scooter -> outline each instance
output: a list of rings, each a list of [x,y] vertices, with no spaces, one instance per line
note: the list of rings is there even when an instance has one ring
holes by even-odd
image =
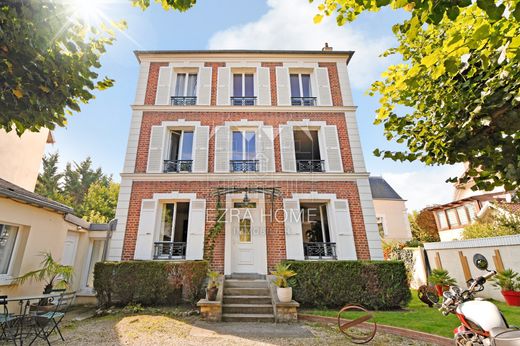
[[[496,271],[488,270],[488,261],[482,254],[475,254],[473,258],[474,265],[479,269],[487,272],[487,274],[467,281],[467,289],[456,286],[451,286],[448,290],[443,293],[443,301],[440,305],[438,295],[428,294],[428,299],[437,306],[442,313],[446,316],[451,313],[456,315],[462,324],[454,330],[454,341],[457,346],[471,346],[475,345],[492,346],[520,346],[520,329],[515,327],[510,327],[505,318],[496,306],[492,303],[481,298],[475,298],[475,293],[482,291],[486,282],[496,274]]]

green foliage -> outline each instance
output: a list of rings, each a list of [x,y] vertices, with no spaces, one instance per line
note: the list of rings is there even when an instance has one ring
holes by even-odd
[[[432,242],[436,242],[440,241],[440,240],[433,212],[427,210],[423,210],[419,212],[415,211],[408,215],[413,240],[419,243]]]
[[[97,262],[94,271],[94,287],[100,306],[109,306],[116,304],[124,307],[130,304],[141,304],[145,306],[155,305],[178,304],[184,301],[192,303],[203,295],[202,289],[208,268],[208,261],[123,261],[121,262]]]
[[[285,261],[299,274],[290,280],[293,288],[294,299],[307,307],[323,307],[338,308],[348,304],[358,304],[370,309],[382,310],[403,307],[410,301],[411,297],[408,286],[406,269],[402,262],[398,261]]]
[[[220,275],[220,273],[216,271],[209,271],[208,274],[209,281],[208,284],[208,289],[218,287],[218,279]]]
[[[276,277],[274,278],[276,278],[274,282],[276,286],[281,288],[285,288],[289,287],[288,280],[289,279],[295,276],[296,276],[296,272],[290,269],[290,264],[284,263],[278,263],[276,266],[275,270],[270,273]]]
[[[70,2],[54,0],[33,0],[29,1],[11,0],[0,0],[0,128],[10,131],[14,129],[20,134],[27,130],[36,131],[44,127],[51,129],[66,125],[66,114],[80,111],[80,103],[86,103],[94,98],[93,91],[107,88],[113,85],[113,80],[106,77],[101,79],[96,71],[100,66],[100,57],[106,50],[106,46],[112,44],[115,38],[113,31],[106,28],[90,28],[78,18],[73,15],[74,9]],[[109,23],[114,27],[123,28],[125,23]]]
[[[512,213],[506,213],[494,211],[491,211],[482,217],[477,219],[474,223],[465,227],[462,235],[463,239],[467,239],[484,238],[520,234],[520,215]]]
[[[213,263],[214,249],[217,237],[219,236],[224,229],[225,223],[225,208],[222,208],[220,200],[217,200],[216,207],[216,211],[214,225],[210,229],[206,237],[206,247],[205,256],[209,263]]]
[[[15,279],[14,283],[22,286],[25,282],[34,280],[44,282],[45,284],[43,294],[47,294],[51,293],[54,287],[61,288],[68,288],[72,282],[74,271],[71,266],[66,266],[54,260],[51,253],[42,253],[41,269],[29,272]]]
[[[520,187],[520,123],[518,119],[520,112],[520,8],[517,0],[441,1],[413,1],[390,0],[384,1],[324,0],[319,7],[320,15],[331,15],[336,12],[339,26],[353,20],[360,14],[367,11],[377,11],[383,7],[410,10],[410,18],[392,28],[399,42],[399,47],[388,50],[384,55],[400,54],[405,62],[391,67],[383,74],[383,80],[373,83],[370,95],[380,94],[380,106],[377,112],[376,124],[383,124],[386,138],[407,145],[408,151],[375,150],[375,155],[398,161],[421,161],[428,165],[469,162],[469,168],[462,178],[450,178],[451,182],[475,180],[474,189],[490,190],[497,186],[504,186],[508,191]],[[403,111],[404,115],[400,115],[394,110],[398,104]]]
[[[447,270],[441,269],[433,269],[430,276],[428,278],[428,282],[433,285],[450,286],[456,285],[456,280],[450,276]]]
[[[119,184],[113,182],[111,176],[107,176],[102,172],[101,168],[93,169],[90,157],[88,157],[79,163],[67,163],[66,168],[64,172],[59,172],[57,166],[59,158],[58,152],[43,157],[43,171],[39,174],[35,191],[41,195],[72,207],[77,215],[90,222],[101,223],[107,222],[114,218],[119,190]]]
[[[505,269],[504,271],[497,273],[493,279],[493,286],[499,288],[503,291],[520,291],[520,279],[517,272],[515,272],[511,269]]]
[[[196,4],[196,0],[155,0],[156,3],[160,3],[165,10],[174,9],[182,12],[186,11]],[[139,7],[144,10],[150,6],[151,0],[132,0],[132,4]]]

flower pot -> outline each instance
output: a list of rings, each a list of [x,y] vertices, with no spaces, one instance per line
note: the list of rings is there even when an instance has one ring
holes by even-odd
[[[511,306],[520,306],[520,292],[516,291],[502,291],[502,295],[503,295],[505,299],[507,304]]]
[[[449,286],[441,285],[437,285],[439,284],[435,285],[435,288],[439,297],[441,297],[443,296],[443,292],[449,290]]]
[[[212,287],[207,289],[207,299],[210,301],[216,301],[218,291],[218,287]]]
[[[285,303],[291,302],[292,298],[292,287],[280,288],[282,287],[277,287],[277,295],[280,302]]]

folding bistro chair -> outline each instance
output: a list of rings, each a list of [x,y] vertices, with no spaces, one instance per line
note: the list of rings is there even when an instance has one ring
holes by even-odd
[[[7,300],[8,296],[2,295],[0,298],[0,306],[4,307],[2,313],[0,315],[0,341],[10,341],[17,345],[17,341],[20,341],[20,345],[22,342],[22,329],[23,315],[14,315],[8,312],[8,302]]]
[[[31,344],[38,338],[45,340],[50,346],[49,337],[56,330],[62,340],[65,341],[61,332],[59,326],[65,315],[68,311],[74,300],[77,292],[69,292],[67,293],[63,293],[59,296],[54,310],[40,315],[34,316],[35,320],[36,328],[36,335],[31,343]]]

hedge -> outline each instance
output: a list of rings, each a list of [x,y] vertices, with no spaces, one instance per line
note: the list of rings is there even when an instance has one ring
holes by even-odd
[[[124,305],[131,303],[147,305],[173,305],[185,302],[193,303],[203,295],[203,284],[207,274],[208,266],[207,261],[124,261],[120,262],[97,262],[94,269],[94,285],[99,305],[104,306],[109,306],[113,304]]]
[[[382,310],[405,307],[412,297],[408,286],[407,273],[403,262],[399,261],[294,261],[290,260],[285,262],[290,264],[291,268],[298,274],[290,280],[290,284],[293,288],[294,299],[306,307],[333,308],[340,308],[347,304],[354,304],[361,305],[369,309]]]

